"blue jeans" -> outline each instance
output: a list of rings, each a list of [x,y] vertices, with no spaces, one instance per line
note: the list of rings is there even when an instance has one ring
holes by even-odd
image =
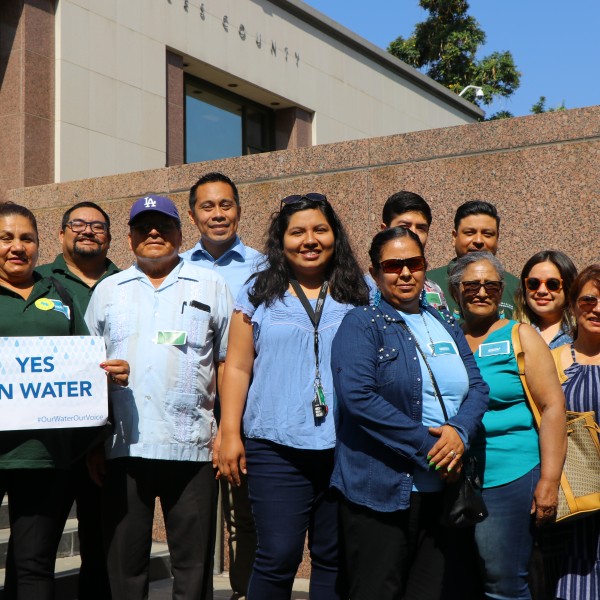
[[[258,546],[247,595],[249,600],[290,600],[294,578],[302,559],[305,539],[308,530],[311,561],[310,600],[337,600],[343,597],[338,590],[338,504],[328,487],[333,465],[334,450],[301,450],[258,439],[248,439],[246,444],[249,496],[256,525]]]
[[[484,585],[485,597],[496,600],[530,600],[531,596],[527,581],[529,564],[533,548],[534,536],[534,520],[530,512],[534,491],[540,477],[539,465],[516,480],[504,485],[484,489],[482,494],[490,515],[481,523],[475,526],[475,538]]]

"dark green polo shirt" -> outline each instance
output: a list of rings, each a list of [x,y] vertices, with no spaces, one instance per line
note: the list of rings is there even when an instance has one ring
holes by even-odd
[[[92,294],[98,283],[107,277],[120,271],[120,270],[110,259],[105,259],[106,271],[96,283],[91,287],[68,269],[62,253],[55,258],[54,262],[36,268],[36,271],[43,276],[47,277],[51,276],[56,278],[65,288],[80,307],[82,314],[85,314]]]
[[[4,337],[31,336],[70,336],[70,323],[64,311],[60,310],[62,303],[59,295],[50,280],[34,273],[35,283],[29,298],[25,300],[13,291],[0,285],[0,343],[7,343]],[[52,430],[0,431],[0,469],[31,468],[68,468],[71,462],[73,451],[74,434],[72,429],[57,429]],[[82,315],[75,305],[74,315],[75,323],[74,332],[78,335],[89,335]],[[56,309],[44,310],[36,305],[36,301],[45,299],[54,300]],[[45,305],[42,301],[38,305]]]
[[[453,316],[460,320],[460,313],[457,305],[449,291],[448,282],[448,275],[456,261],[454,258],[448,265],[431,270],[426,273],[427,278],[438,284],[441,288],[445,296],[449,310]],[[501,318],[511,319],[514,311],[514,296],[520,284],[519,279],[506,271],[504,274],[504,288],[501,300],[499,313]]]

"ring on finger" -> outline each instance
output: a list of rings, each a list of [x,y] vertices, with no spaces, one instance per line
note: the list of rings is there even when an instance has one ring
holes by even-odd
[[[456,458],[457,454],[458,453],[454,450],[452,450],[449,452],[449,456],[453,459]]]

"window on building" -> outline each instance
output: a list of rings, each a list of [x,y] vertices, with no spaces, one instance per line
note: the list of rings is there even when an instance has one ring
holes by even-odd
[[[225,90],[186,74],[185,85],[185,163],[213,160],[270,151],[274,149],[274,114],[272,110]]]

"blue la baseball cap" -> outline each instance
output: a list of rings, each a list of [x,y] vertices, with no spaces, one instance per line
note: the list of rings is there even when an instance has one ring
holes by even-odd
[[[150,211],[162,213],[180,223],[180,217],[176,205],[167,197],[151,194],[150,194],[135,201],[130,210],[130,217],[128,225],[131,225],[132,221],[142,213]]]

